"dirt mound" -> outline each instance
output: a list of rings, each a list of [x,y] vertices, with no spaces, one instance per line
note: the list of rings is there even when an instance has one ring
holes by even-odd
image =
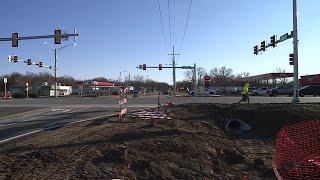
[[[23,138],[0,145],[0,179],[16,178],[33,179],[59,179],[63,178],[72,179],[110,179],[114,178],[129,179],[241,179],[245,176],[256,179],[275,179],[272,167],[272,161],[274,137],[279,129],[286,124],[306,120],[320,118],[320,105],[246,105],[188,104],[177,106],[171,110],[170,115],[173,119],[154,123],[146,120],[132,119],[126,119],[121,124],[116,118],[102,119],[90,122],[85,122]],[[226,119],[240,119],[248,124],[254,129],[250,132],[236,137],[225,133],[222,123]]]

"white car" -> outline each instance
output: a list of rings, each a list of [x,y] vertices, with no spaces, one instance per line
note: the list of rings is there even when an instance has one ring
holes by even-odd
[[[252,95],[257,96],[263,96],[268,94],[268,88],[264,87],[263,88],[259,88],[252,91]]]

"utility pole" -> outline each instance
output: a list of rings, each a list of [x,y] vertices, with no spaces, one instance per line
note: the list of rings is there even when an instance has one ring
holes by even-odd
[[[172,60],[173,72],[173,82],[174,96],[176,96],[176,66],[175,59],[175,55],[181,55],[179,54],[175,54],[175,50],[173,45],[173,49],[172,54],[168,54],[172,56]]]
[[[131,73],[129,71],[128,84],[126,85],[130,85],[131,79]]]
[[[294,94],[293,100],[293,104],[297,104],[299,101],[299,95],[298,90],[299,86],[298,71],[298,35],[297,18],[297,0],[293,0],[293,39],[294,59],[294,85],[293,90],[294,88],[293,96]]]

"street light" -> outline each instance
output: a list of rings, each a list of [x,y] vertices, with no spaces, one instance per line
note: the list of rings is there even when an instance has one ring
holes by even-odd
[[[55,60],[54,71],[55,87],[55,97],[58,97],[57,90],[57,54],[64,49],[70,46],[75,46],[78,44],[74,43],[63,46],[59,48],[56,48],[46,42],[43,43],[48,46],[51,50],[54,50],[54,56]]]
[[[125,72],[128,72],[126,71],[120,71],[119,78],[119,83],[121,83],[121,74]]]

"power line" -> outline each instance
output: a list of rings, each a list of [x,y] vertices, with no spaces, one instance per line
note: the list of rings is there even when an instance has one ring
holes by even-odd
[[[173,45],[175,45],[175,0],[173,2]]]
[[[159,0],[157,0],[158,4],[158,6],[160,17],[162,29],[163,39],[164,39],[165,49],[167,49],[167,47],[165,35],[163,21],[161,10],[160,4]]]
[[[169,46],[171,47],[172,42],[171,29],[171,17],[170,13],[171,15],[170,10],[170,1],[168,0],[168,8],[169,22],[169,30],[170,38],[170,42]]]
[[[180,52],[182,49],[183,45],[186,33],[189,21],[191,8],[192,4],[192,0],[190,0],[188,12],[187,18],[186,22],[183,36],[180,48]]]

